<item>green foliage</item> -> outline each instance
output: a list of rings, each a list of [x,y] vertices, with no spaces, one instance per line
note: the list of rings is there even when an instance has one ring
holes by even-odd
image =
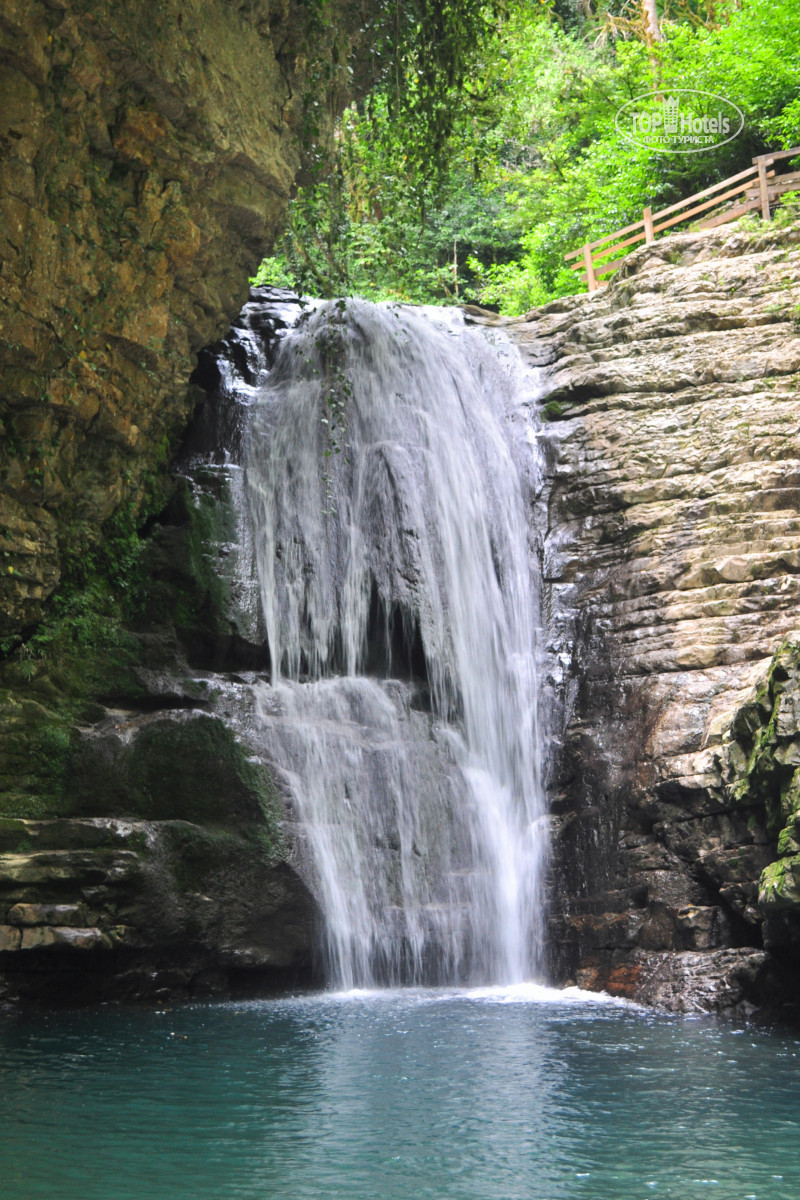
[[[134,500],[125,504],[99,529],[97,539],[89,545],[76,540],[65,547],[65,574],[60,587],[49,602],[45,617],[30,637],[13,636],[0,643],[0,664],[4,664],[4,677],[16,684],[51,687],[71,698],[62,705],[64,717],[77,715],[87,697],[94,694],[107,694],[117,689],[139,691],[128,669],[136,662],[139,650],[136,638],[125,629],[126,622],[137,615],[148,583],[144,559],[147,542],[141,531],[149,513],[163,502],[165,485],[153,482],[147,493],[143,511],[138,512]]]
[[[42,691],[49,703],[56,695],[65,697],[58,701],[59,710],[65,718],[79,716],[88,697],[122,691],[128,694],[137,694],[140,689],[129,671],[139,658],[139,646],[134,636],[124,628],[124,605],[106,581],[96,578],[81,586],[66,584],[52,600],[47,617],[28,640],[10,648],[2,675],[6,682],[27,685],[35,692]]]
[[[717,6],[720,26],[677,20],[663,22],[664,43],[651,47],[635,39],[604,45],[567,33],[552,21],[534,21],[521,9],[508,36],[503,93],[508,98],[496,127],[513,150],[507,216],[523,232],[526,262],[537,269],[549,296],[564,294],[577,286],[565,271],[563,253],[639,219],[643,206],[664,207],[749,165],[752,157],[768,148],[775,118],[800,90],[800,11],[773,8],[764,0],[743,0],[742,7]],[[745,131],[731,143],[711,151],[692,155],[664,154],[631,145],[620,137],[613,121],[620,106],[632,98],[672,87],[691,87],[728,96],[746,113]]]
[[[507,315],[516,316],[544,303],[550,298],[537,260],[535,239],[521,237],[523,252],[518,260],[505,263],[493,263],[486,267],[475,255],[468,257],[467,264],[474,277],[474,286],[483,305],[494,305]]]
[[[288,234],[270,267],[302,289],[324,296],[350,293],[427,302],[478,301],[512,314],[583,287],[564,262],[564,253],[640,218],[643,206],[665,207],[747,166],[756,153],[800,143],[800,7],[763,0],[672,0],[660,6],[663,40],[655,43],[644,36],[640,6],[631,0],[579,4],[566,0],[512,0],[498,21],[498,7],[479,12],[470,5],[450,4],[440,15],[417,1],[397,10],[408,22],[407,40],[385,36],[380,53],[391,43],[400,52],[365,102],[346,111],[337,133],[335,159],[292,202]],[[658,96],[672,86],[725,95],[745,113],[745,129],[731,143],[697,155],[666,154],[629,144],[616,132],[615,115],[622,104],[643,94]],[[424,47],[436,46],[434,65],[424,62]]]
[[[267,256],[262,261],[255,275],[250,280],[250,284],[257,287],[269,286],[293,288],[296,281],[286,268],[285,261],[279,257]]]
[[[106,582],[96,579],[80,588],[67,584],[52,601],[47,618],[38,627],[33,636],[11,648],[5,661],[0,664],[0,706],[5,734],[0,750],[0,774],[15,781],[12,788],[4,791],[0,809],[15,816],[41,817],[61,812],[74,775],[76,748],[74,723],[96,718],[96,697],[136,698],[143,692],[134,670],[141,656],[138,642],[123,627],[121,605]]]
[[[122,616],[129,617],[137,614],[147,580],[144,563],[144,553],[147,543],[144,533],[150,519],[163,509],[173,488],[173,484],[166,474],[159,473],[159,467],[166,467],[170,452],[170,446],[166,436],[158,448],[158,457],[153,469],[142,478],[138,493],[129,497],[96,531],[87,533],[86,525],[79,522],[66,530],[62,551],[64,570],[63,583],[54,603],[54,612],[60,604],[81,604],[80,596],[84,591],[88,596],[101,591],[113,596]]]
[[[479,65],[484,48],[500,23],[508,5],[508,0],[381,0],[360,6],[360,36],[351,47],[337,26],[337,0],[307,0],[306,34],[310,60],[305,137],[320,138],[322,109],[334,109],[332,101],[343,75],[367,73],[374,82],[373,95],[387,100],[391,122],[403,131],[404,156],[427,174],[445,163],[451,135],[462,112],[464,92]]]
[[[799,220],[800,218],[800,192],[791,192],[783,195],[781,207],[774,213],[773,222],[777,227],[784,227]]]
[[[405,160],[423,176],[444,168],[449,155],[451,135],[462,117],[465,91],[481,65],[485,49],[507,10],[506,0],[383,0],[374,23],[373,72],[377,66],[377,85],[372,98],[382,97],[388,105],[388,116],[401,136]]]

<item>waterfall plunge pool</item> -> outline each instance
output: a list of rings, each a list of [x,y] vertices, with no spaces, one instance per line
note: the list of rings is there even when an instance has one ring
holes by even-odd
[[[535,517],[540,474],[535,385],[499,337],[464,328],[464,318],[347,301],[324,306],[284,336],[272,372],[254,370],[252,386],[229,371],[230,401],[242,410],[241,428],[222,453],[236,507],[238,625],[248,637],[268,640],[273,682],[243,679],[224,694],[237,732],[279,778],[300,843],[299,865],[323,915],[326,978],[343,983],[521,979],[537,974],[543,935],[541,881],[547,857],[539,702],[545,662],[540,627],[540,551]],[[647,1197],[796,1200],[800,1193],[797,1035],[656,1014],[600,997],[521,984],[511,987],[364,990],[165,1010],[124,1009],[11,1015],[0,1024],[0,1197],[4,1200],[564,1200],[643,1200]],[[255,364],[264,358],[255,332],[246,330]]]
[[[677,1196],[684,1200],[795,1200],[800,1193],[800,1041],[795,1034],[728,1025],[709,1018],[665,1016],[583,993],[523,985],[509,989],[369,991],[152,1011],[116,1010],[9,1017],[0,1028],[0,1181],[7,1200],[333,1200],[624,1200]]]

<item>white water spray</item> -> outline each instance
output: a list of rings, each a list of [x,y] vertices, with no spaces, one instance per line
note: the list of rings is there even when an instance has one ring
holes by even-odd
[[[253,406],[249,435],[248,476],[257,565],[274,680],[259,696],[269,753],[293,793],[308,853],[305,869],[324,916],[325,951],[330,980],[337,987],[406,982],[516,983],[536,974],[541,940],[541,883],[545,846],[537,719],[537,594],[527,528],[534,464],[525,382],[515,350],[491,344],[483,332],[465,327],[460,313],[438,315],[350,300],[320,307],[283,341],[271,378]]]

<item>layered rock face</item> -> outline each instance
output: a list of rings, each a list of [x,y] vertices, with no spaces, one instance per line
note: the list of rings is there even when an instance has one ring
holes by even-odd
[[[28,1000],[46,1002],[183,997],[286,988],[312,979],[316,906],[297,873],[285,822],[292,816],[268,769],[241,736],[241,724],[231,720],[230,692],[250,666],[262,665],[263,646],[247,642],[230,617],[231,504],[227,476],[209,469],[206,481],[184,478],[141,551],[133,581],[137,596],[123,621],[118,605],[94,585],[82,605],[50,621],[0,672],[0,1005]]]
[[[299,0],[202,0],[188,5],[176,0],[122,4],[109,0],[7,0],[0,13],[0,237],[0,356],[3,362],[0,408],[0,638],[36,623],[66,564],[82,558],[98,537],[100,524],[122,506],[137,509],[197,402],[187,385],[197,349],[221,336],[245,299],[247,280],[280,227],[292,184],[301,165],[301,133],[315,133],[345,101],[353,77],[331,65],[338,41],[357,42],[363,12],[336,2],[322,15]]]
[[[101,561],[83,598],[49,609],[38,643],[28,640],[65,572],[134,526],[137,513],[162,507],[170,490],[162,485],[173,450],[197,403],[199,391],[189,383],[199,349],[223,335],[246,297],[247,280],[282,225],[287,199],[308,150],[324,141],[335,113],[359,84],[358,40],[370,6],[335,2],[322,10],[299,0],[162,0],[125,5],[108,0],[8,0],[0,12],[0,362],[0,659],[14,651],[0,669],[0,998],[176,994],[231,987],[245,978],[284,982],[309,974],[313,904],[291,868],[280,829],[281,804],[268,778],[212,708],[196,677],[210,655],[236,668],[236,637],[214,606],[219,582],[199,501],[178,502],[127,581]],[[134,576],[158,578],[131,629],[121,623]],[[169,670],[169,688],[152,682]]]
[[[552,691],[554,824],[553,961],[557,977],[678,1008],[715,1008],[790,996],[796,975],[792,950],[800,931],[797,811],[798,719],[798,607],[800,560],[800,228],[765,226],[762,233],[729,229],[672,237],[638,252],[609,287],[592,295],[556,302],[507,327],[532,363],[545,367],[549,458],[543,555]]]

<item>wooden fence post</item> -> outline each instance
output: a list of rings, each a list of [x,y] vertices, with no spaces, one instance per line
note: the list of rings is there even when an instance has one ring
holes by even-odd
[[[770,220],[770,208],[766,165],[762,157],[755,160],[758,170],[761,205],[761,215],[764,220]]]
[[[585,268],[586,267],[588,291],[591,292],[597,290],[597,285],[590,247],[588,243],[584,245],[583,252]]]
[[[751,166],[655,213],[650,206],[643,208],[643,218],[564,255],[565,261],[573,263],[568,270],[578,272],[586,278],[588,291],[592,292],[607,284],[609,277],[631,256],[615,257],[628,247],[644,240],[646,244],[654,243],[656,233],[660,234],[678,224],[704,214],[698,229],[711,229],[760,208],[763,220],[770,220],[772,200],[777,206],[785,192],[796,190],[800,182],[800,171],[779,172],[775,163],[800,157],[800,146],[783,151],[775,151],[753,158]],[[717,209],[717,215],[711,217],[708,211]],[[598,255],[597,265],[593,260],[593,251]],[[598,282],[598,275],[605,277]]]

